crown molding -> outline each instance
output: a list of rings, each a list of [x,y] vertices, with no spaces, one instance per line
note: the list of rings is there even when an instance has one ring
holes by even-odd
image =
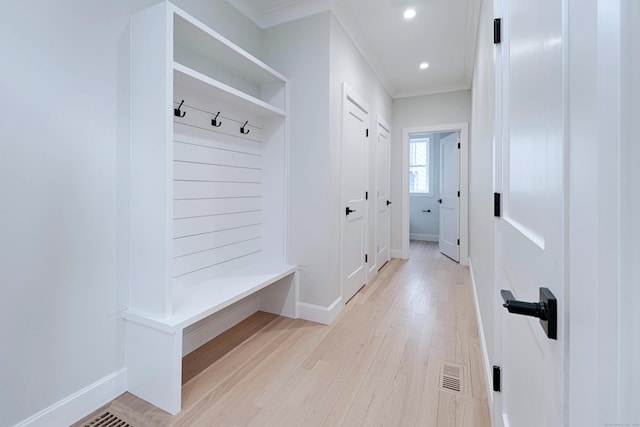
[[[264,29],[305,17],[317,14],[325,11],[329,11],[331,7],[329,0],[302,0],[292,1],[281,6],[265,9],[260,8],[256,2],[252,0],[226,0],[232,5],[254,22],[259,28]]]

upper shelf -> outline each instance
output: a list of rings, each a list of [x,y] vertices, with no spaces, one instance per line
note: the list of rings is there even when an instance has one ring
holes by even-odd
[[[283,75],[234,44],[224,37],[176,7],[172,5],[173,19],[173,62],[195,71],[225,85],[282,110],[285,110],[285,86],[288,80]]]
[[[201,22],[175,7],[174,12],[174,50],[179,51],[190,51],[203,57],[212,63],[224,64],[227,70],[247,80],[259,84],[266,83],[287,82],[286,77],[240,48],[218,33],[206,26]]]
[[[247,112],[250,112],[260,117],[282,117],[286,116],[285,111],[251,95],[220,82],[178,63],[174,63],[174,83],[175,87],[193,91],[200,94],[214,98],[219,101],[236,106]]]

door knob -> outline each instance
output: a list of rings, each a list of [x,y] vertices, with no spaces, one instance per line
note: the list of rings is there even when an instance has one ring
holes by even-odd
[[[438,203],[442,204],[440,203],[442,203],[442,199],[438,199]]]
[[[388,200],[387,199],[386,204],[387,206],[391,204],[392,203]]]
[[[356,210],[353,210],[348,207],[346,207],[346,215],[348,215],[353,212],[356,212]]]
[[[526,302],[516,300],[512,292],[508,290],[501,290],[501,294],[504,301],[503,306],[511,313],[535,317],[539,318],[541,325],[549,339],[557,339],[557,300],[551,291],[547,288],[539,287],[540,297],[540,302]]]

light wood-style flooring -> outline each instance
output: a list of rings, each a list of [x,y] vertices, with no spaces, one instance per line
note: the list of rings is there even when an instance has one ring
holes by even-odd
[[[294,320],[259,312],[189,355],[183,361],[183,411],[173,417],[126,392],[103,409],[121,417],[136,427],[177,426],[350,426],[459,426],[488,427],[490,423],[479,341],[468,268],[461,266],[439,253],[437,243],[411,242],[411,260],[393,260],[384,267],[375,281],[362,289],[348,304],[332,325],[326,326],[302,320]],[[443,361],[461,368],[461,392],[457,393],[439,387]],[[81,426],[96,416],[98,412],[75,425]]]

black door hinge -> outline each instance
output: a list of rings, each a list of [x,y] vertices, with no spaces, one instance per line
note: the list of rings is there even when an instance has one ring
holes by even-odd
[[[457,239],[457,244],[459,247],[460,243],[460,239]]]
[[[493,368],[493,391],[496,392],[500,392],[501,390],[501,368],[498,366],[494,365]]]
[[[500,217],[501,215],[501,194],[499,193],[494,193],[494,217]]]
[[[368,192],[365,192],[365,200],[368,200]]]
[[[496,18],[495,20],[494,18],[494,44],[500,44],[501,42],[501,20],[500,18]]]
[[[461,143],[459,142],[457,146],[458,149],[462,148],[461,147]]]
[[[365,263],[369,262],[368,261],[368,254],[365,254]]]
[[[370,136],[369,135],[369,131],[370,130],[366,129],[366,137]]]
[[[460,197],[460,191],[457,192],[457,197]]]

